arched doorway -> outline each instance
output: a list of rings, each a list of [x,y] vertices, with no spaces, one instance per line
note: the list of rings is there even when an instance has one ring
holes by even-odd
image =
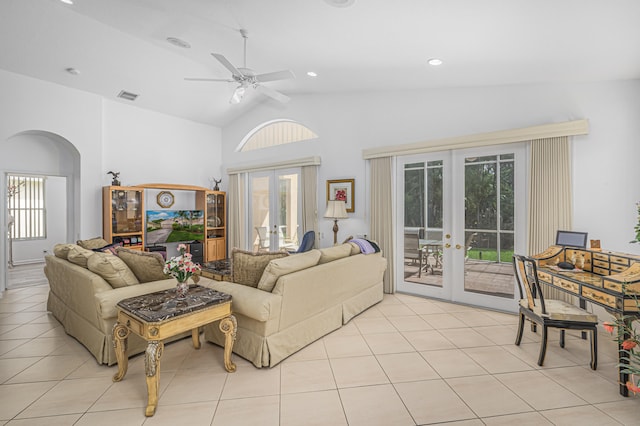
[[[3,154],[0,160],[0,176],[2,176],[2,185],[0,192],[3,207],[0,216],[0,223],[3,235],[0,241],[0,279],[0,291],[6,290],[8,283],[8,248],[7,177],[8,173],[51,177],[51,182],[56,181],[58,185],[62,185],[63,196],[56,197],[47,201],[53,216],[48,218],[50,228],[64,225],[66,231],[62,241],[57,237],[58,241],[40,241],[39,255],[41,258],[45,251],[50,252],[55,243],[66,241],[70,242],[74,240],[74,235],[79,235],[80,223],[80,154],[70,141],[61,136],[51,132],[39,130],[29,130],[13,135],[0,144]]]

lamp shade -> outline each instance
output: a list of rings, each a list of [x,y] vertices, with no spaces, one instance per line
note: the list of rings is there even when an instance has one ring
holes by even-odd
[[[328,202],[326,211],[324,215],[325,218],[340,219],[348,218],[346,207],[346,203],[341,200],[330,200]]]

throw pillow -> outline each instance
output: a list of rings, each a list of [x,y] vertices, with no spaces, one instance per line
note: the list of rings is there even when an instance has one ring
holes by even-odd
[[[275,286],[277,280],[281,276],[305,269],[317,265],[321,255],[319,250],[312,250],[307,252],[296,254],[283,258],[271,260],[266,267],[256,288],[266,291],[271,292]]]
[[[91,250],[86,249],[74,244],[68,251],[67,260],[70,262],[83,267],[87,269],[88,259],[96,253]]]
[[[104,247],[110,244],[109,243],[109,242],[100,237],[96,237],[91,239],[85,240],[78,240],[77,243],[80,247],[91,250]]]
[[[139,284],[139,281],[123,260],[119,258],[119,257],[109,253],[100,253],[96,252],[89,258],[87,266],[89,270],[99,275],[103,278],[114,288],[118,288],[132,285]]]
[[[60,244],[56,244],[54,247],[53,252],[55,256],[62,259],[67,260],[69,251],[72,247],[77,246],[74,244],[62,243]]]
[[[319,262],[319,264],[327,263],[338,259],[350,256],[352,247],[349,243],[345,243],[347,244],[343,244],[327,248],[320,249],[321,255]]]
[[[125,262],[125,263],[131,270],[139,281],[141,283],[166,279],[171,276],[167,274],[164,274],[163,270],[165,262],[162,255],[158,252],[145,252],[118,247],[116,250],[117,256]]]
[[[271,260],[290,255],[286,252],[259,252],[255,253],[234,248],[232,251],[232,281],[235,283],[245,285],[252,287],[257,287],[259,281],[267,265]]]

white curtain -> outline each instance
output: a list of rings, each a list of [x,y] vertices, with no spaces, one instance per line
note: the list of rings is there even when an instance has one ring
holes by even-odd
[[[228,205],[228,225],[227,229],[228,237],[228,246],[229,252],[233,247],[244,248],[245,236],[245,230],[246,226],[245,221],[245,181],[244,174],[238,173],[229,175],[229,180],[228,197],[227,201]],[[230,257],[228,252],[226,257]]]
[[[302,218],[301,229],[305,232],[313,230],[318,236],[318,222],[317,199],[317,165],[309,165],[301,168],[301,182]],[[317,247],[318,238],[317,237],[314,243],[314,247]],[[299,236],[301,242],[302,235]]]
[[[384,275],[384,293],[395,293],[394,254],[393,246],[394,238],[393,213],[393,168],[392,157],[383,157],[370,160],[370,204],[369,208],[371,221],[371,239],[375,241],[379,245],[384,257],[387,259],[387,268]]]
[[[532,140],[530,152],[531,163],[530,172],[528,229],[528,254],[538,254],[554,243],[557,229],[572,230],[572,200],[571,163],[569,140],[567,136],[556,137]],[[544,297],[571,301],[572,297],[562,291],[551,288],[544,288]]]

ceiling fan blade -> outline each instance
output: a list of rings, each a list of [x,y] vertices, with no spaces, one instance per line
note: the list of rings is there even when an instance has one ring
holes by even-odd
[[[230,79],[224,79],[204,78],[190,78],[186,77],[188,78],[184,78],[184,80],[189,81],[200,81],[219,82],[235,82],[234,80]]]
[[[214,57],[226,68],[236,77],[242,79],[244,78],[244,75],[233,65],[226,59],[223,55],[215,53],[210,54]]]
[[[256,75],[255,78],[260,82],[265,82],[296,78],[293,72],[289,70],[280,71]]]
[[[257,85],[256,90],[267,96],[268,96],[280,102],[285,103],[289,102],[290,98],[287,96],[277,91],[267,87],[261,85]]]

